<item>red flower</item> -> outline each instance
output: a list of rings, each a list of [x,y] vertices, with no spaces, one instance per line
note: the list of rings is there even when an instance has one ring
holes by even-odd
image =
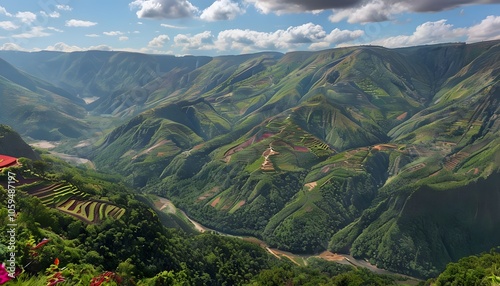
[[[50,239],[45,238],[35,246],[30,249],[32,250],[38,249],[40,248],[50,241]]]

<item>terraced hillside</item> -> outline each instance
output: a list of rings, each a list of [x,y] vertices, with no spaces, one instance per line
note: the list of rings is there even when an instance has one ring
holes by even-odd
[[[119,124],[81,155],[92,159],[99,169],[121,173],[136,188],[168,198],[205,226],[228,233],[258,236],[274,247],[298,253],[316,253],[325,250],[347,253],[393,271],[424,277],[436,275],[448,262],[500,245],[498,197],[499,193],[500,147],[500,40],[473,44],[455,43],[396,49],[368,46],[352,47],[313,52],[266,53],[208,58],[191,57],[173,58],[122,53],[93,52],[56,55],[34,66],[30,61],[17,59],[17,63],[41,76],[43,69],[47,80],[58,72],[66,73],[56,86],[73,85],[90,95],[92,88],[107,87],[96,91],[101,98],[86,106],[94,123],[107,117]],[[89,221],[108,210],[75,201],[62,206],[85,215]],[[159,72],[148,73],[158,60]],[[82,87],[85,78],[92,83]],[[31,60],[42,54],[30,54]],[[120,82],[108,93],[114,82]],[[60,69],[48,69],[54,64]]]
[[[99,223],[107,219],[120,219],[125,212],[125,209],[117,206],[107,201],[90,198],[88,194],[81,191],[75,186],[66,182],[54,182],[39,178],[35,176],[33,179],[29,179],[23,178],[20,183],[19,189],[26,192],[30,195],[38,198],[46,206],[54,208],[88,223]]]
[[[476,230],[469,222],[476,219],[474,214],[450,225],[456,214],[451,212],[428,228],[425,222],[430,217],[439,217],[440,209],[420,202],[418,215],[409,207],[421,195],[432,201],[433,190],[452,193],[470,187],[477,198],[472,204],[487,204],[489,221],[500,224],[500,216],[484,198],[477,186],[484,180],[494,198],[500,191],[497,185],[489,183],[499,175],[499,94],[498,83],[500,46],[498,41],[467,45],[451,44],[392,50],[376,47],[345,48],[311,53],[290,53],[280,57],[270,54],[257,54],[237,61],[217,57],[218,65],[228,67],[224,73],[210,72],[215,67],[213,61],[190,73],[188,83],[173,93],[165,94],[162,104],[136,117],[110,133],[100,144],[94,154],[97,165],[106,168],[116,168],[129,177],[135,185],[169,198],[202,223],[225,232],[259,236],[274,247],[295,252],[314,253],[327,249],[367,259],[381,267],[413,275],[430,276],[442,269],[447,262],[499,245],[494,224],[486,224]],[[464,199],[447,197],[451,204],[465,205]],[[463,232],[472,239],[456,239],[451,233]],[[436,245],[450,245],[454,250],[436,250]],[[447,229],[450,234],[442,234],[441,229]],[[428,234],[418,235],[423,228]],[[445,54],[448,58],[433,58]]]

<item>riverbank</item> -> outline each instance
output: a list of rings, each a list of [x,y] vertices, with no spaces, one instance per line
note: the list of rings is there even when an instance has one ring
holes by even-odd
[[[307,260],[310,258],[318,258],[342,264],[366,268],[377,274],[394,275],[399,276],[405,279],[404,282],[405,285],[417,285],[421,280],[416,278],[393,272],[383,269],[377,267],[364,260],[356,259],[350,255],[333,253],[328,250],[316,255],[308,255],[296,254],[278,249],[272,248],[264,241],[258,238],[249,236],[237,236],[221,232],[207,227],[194,220],[190,217],[182,210],[178,208],[168,199],[151,194],[156,210],[172,214],[181,214],[185,220],[189,221],[194,229],[201,233],[208,232],[214,232],[225,236],[236,237],[252,243],[257,244],[279,259],[286,258],[300,266],[307,266]]]

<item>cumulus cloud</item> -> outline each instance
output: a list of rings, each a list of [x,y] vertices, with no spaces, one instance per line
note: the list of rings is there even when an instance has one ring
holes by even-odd
[[[406,11],[408,8],[405,4],[401,3],[389,3],[386,1],[378,0],[374,0],[365,3],[358,7],[335,11],[334,10],[334,14],[329,17],[329,20],[333,22],[339,22],[345,19],[350,23],[357,23],[380,22],[390,20],[393,15]]]
[[[192,17],[198,12],[198,8],[191,3],[187,0],[136,0],[128,5],[133,9],[139,10],[136,13],[139,19],[140,18],[169,19],[186,18]]]
[[[193,36],[189,35],[178,34],[174,39],[175,46],[181,47],[185,50],[209,50],[214,49],[214,38],[209,30],[204,32],[200,33]]]
[[[82,47],[69,45],[63,42],[59,42],[55,44],[44,49],[43,50],[51,51],[72,52],[78,51],[97,50],[110,51],[113,49],[109,46],[105,45],[92,46],[85,48]]]
[[[87,34],[84,36],[89,37],[100,37],[100,35],[96,34]]]
[[[241,7],[240,7],[238,3],[233,2],[230,0],[217,0],[210,6],[204,10],[200,16],[201,19],[207,21],[231,20],[235,18],[239,15],[245,13],[245,10]]]
[[[402,35],[396,36],[374,41],[371,43],[388,47],[399,47],[412,46],[424,44],[430,44],[447,42],[460,40],[460,38],[467,34],[467,29],[461,28],[453,28],[453,24],[447,24],[445,19],[437,21],[424,23],[418,26],[412,35]]]
[[[148,47],[163,47],[165,43],[165,42],[170,40],[170,37],[167,35],[160,35],[154,38],[148,43]]]
[[[24,12],[20,12],[16,13],[15,17],[19,19],[22,22],[26,24],[30,24],[35,21],[37,16],[34,13],[26,11]]]
[[[308,23],[300,26],[290,27],[286,30],[278,30],[270,33],[236,29],[223,31],[219,35],[217,41],[217,46],[221,49],[237,49],[247,51],[266,49],[273,50],[287,50],[300,47],[302,45],[309,45],[310,49],[325,48],[342,43],[349,42],[363,36],[363,31],[358,30],[354,31],[336,29],[328,33],[319,25]]]
[[[119,39],[119,41],[127,41],[129,38],[125,36],[121,36],[117,39]]]
[[[0,50],[17,51],[28,51],[27,49],[23,48],[17,44],[13,43],[6,43],[1,46],[0,45]]]
[[[344,8],[350,7],[354,6],[363,0],[311,0],[307,1],[301,0],[246,0],[246,2],[252,4],[260,11],[266,14],[272,12],[279,14],[286,13],[295,13],[299,12],[321,10],[325,9]]]
[[[467,41],[472,42],[491,40],[495,40],[500,39],[500,35],[498,31],[500,31],[500,16],[495,16],[491,15],[483,19],[480,23],[469,28],[467,31],[468,36]]]
[[[26,39],[30,38],[43,37],[51,35],[51,34],[45,31],[47,29],[46,28],[39,26],[34,26],[28,31],[26,31],[20,34],[13,35],[12,37],[15,38],[22,38]]]
[[[109,36],[114,36],[123,35],[123,32],[119,31],[111,31],[107,32],[103,32],[104,35]]]
[[[0,28],[6,30],[14,30],[19,28],[19,26],[10,21],[0,21]]]
[[[216,38],[208,31],[193,36],[179,34],[174,39],[175,46],[180,47],[185,51],[192,50],[217,50],[221,51],[232,50],[238,50],[244,52],[249,52],[259,50],[288,50],[301,47],[305,45],[311,49],[326,48],[343,43],[350,42],[360,37],[364,34],[362,30],[357,30],[353,31],[336,29],[328,33],[324,30],[322,26],[311,23],[307,23],[299,26],[292,26],[285,30],[279,30],[272,32],[261,32],[252,30],[232,29],[220,31]]]
[[[80,20],[74,19],[70,19],[72,20],[67,20],[65,25],[69,27],[89,27],[97,25],[97,23],[95,22]]]
[[[72,9],[73,8],[67,5],[56,5],[56,8],[59,10],[67,11],[71,11]]]

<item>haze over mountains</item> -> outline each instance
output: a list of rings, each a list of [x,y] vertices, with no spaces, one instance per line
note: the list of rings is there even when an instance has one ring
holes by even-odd
[[[268,53],[213,57],[180,57],[96,51],[70,53],[48,52],[29,53],[0,51],[0,103],[8,107],[1,115],[0,121],[35,140],[62,141],[61,150],[69,149],[92,160],[97,167],[122,174],[138,189],[168,197],[192,216],[210,227],[232,233],[258,236],[273,246],[294,252],[313,253],[326,249],[351,254],[393,271],[425,277],[435,275],[450,261],[500,245],[500,190],[499,186],[500,142],[499,99],[500,40],[470,44],[457,43],[396,49],[369,46],[344,48],[314,52]],[[92,147],[73,148],[86,139],[98,140]]]

